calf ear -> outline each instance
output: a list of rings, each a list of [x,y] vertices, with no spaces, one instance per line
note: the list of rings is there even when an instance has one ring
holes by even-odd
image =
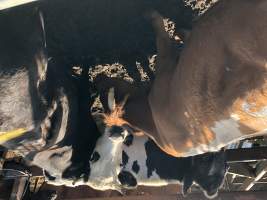
[[[115,98],[115,92],[113,87],[109,89],[108,96],[108,106],[110,110],[110,111],[114,111],[115,107],[116,107]]]
[[[193,178],[191,174],[187,174],[184,176],[183,183],[182,193],[185,197],[187,195],[188,189],[192,186],[193,182]]]

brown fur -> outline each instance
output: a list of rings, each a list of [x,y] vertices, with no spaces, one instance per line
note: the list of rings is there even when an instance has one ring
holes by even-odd
[[[128,124],[127,121],[124,120],[123,117],[124,112],[123,107],[119,105],[120,106],[116,106],[114,110],[110,113],[108,114],[104,114],[104,123],[108,126],[114,126],[112,125],[123,126],[124,124]]]
[[[155,12],[151,14],[152,23],[156,32],[158,53],[156,69],[156,77],[148,95],[140,95],[126,105],[124,119],[134,127],[142,131],[150,137],[166,152],[174,156],[187,156],[189,151],[203,144],[209,145],[216,140],[216,133],[211,130],[217,122],[230,119],[233,114],[238,116],[239,131],[243,134],[238,139],[255,135],[267,128],[267,116],[254,117],[243,109],[244,103],[255,104],[249,112],[257,112],[267,105],[267,9],[267,2],[263,0],[222,0],[205,14],[194,26],[192,32],[187,40],[178,62],[175,49],[163,28],[162,17]],[[218,141],[225,145],[234,141]],[[226,134],[234,134],[230,132]]]

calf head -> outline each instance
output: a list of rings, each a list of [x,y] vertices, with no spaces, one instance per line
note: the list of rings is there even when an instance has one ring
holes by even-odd
[[[90,175],[88,185],[96,189],[101,190],[114,189],[120,191],[121,189],[117,176],[120,171],[121,167],[120,165],[121,161],[121,154],[123,142],[127,134],[125,130],[119,127],[113,126],[112,128],[106,129],[102,136],[98,140],[94,151],[91,157],[90,162]]]
[[[221,186],[223,184],[225,175],[228,169],[225,158],[225,155],[223,151],[219,152],[213,153],[208,153],[192,157],[192,163],[191,168],[188,173],[186,173],[183,179],[183,194],[187,194],[187,190],[190,188],[193,183],[194,182],[199,185],[204,192],[204,193],[208,198],[212,198],[216,196],[217,196],[218,190]]]
[[[109,134],[110,139],[115,140],[122,142],[126,136],[127,130],[128,129],[130,128],[128,124],[122,117],[124,113],[124,106],[126,103],[129,95],[126,95],[122,101],[121,102],[121,103],[116,104],[114,88],[110,88],[108,92],[108,98],[103,98],[105,99],[103,103],[105,108],[109,110],[105,110],[105,114],[95,114],[94,117],[98,126],[101,131],[107,133],[105,134]],[[103,126],[105,130],[101,130],[102,128]]]

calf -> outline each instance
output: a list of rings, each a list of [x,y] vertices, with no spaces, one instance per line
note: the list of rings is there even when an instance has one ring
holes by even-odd
[[[111,189],[121,192],[125,189],[135,189],[138,185],[153,186],[162,186],[172,184],[183,184],[183,194],[187,194],[188,189],[195,183],[200,186],[206,196],[211,198],[216,196],[219,188],[223,183],[227,168],[224,152],[213,153],[209,153],[197,156],[185,158],[176,158],[169,155],[164,152],[150,139],[146,135],[138,136],[129,133],[134,131],[130,129],[126,130],[118,126],[114,126],[110,129],[106,128],[102,136],[98,139],[93,153],[87,167],[91,171],[87,180],[80,179],[76,181],[71,180],[67,180],[58,175],[52,176],[45,171],[46,179],[49,184],[58,185],[66,185],[72,187],[80,185],[87,185],[98,190],[106,190]],[[99,115],[94,115],[97,121],[100,128],[103,124],[99,119]]]
[[[126,105],[120,115],[107,114],[105,120],[108,126],[119,125],[127,125],[139,130],[147,135],[165,152],[176,157],[183,157],[195,155],[210,151],[217,151],[228,144],[241,139],[266,134],[267,126],[267,116],[266,112],[267,98],[267,70],[266,66],[267,54],[267,40],[265,36],[267,32],[266,22],[267,18],[267,3],[263,0],[221,0],[201,17],[194,25],[190,36],[186,39],[184,48],[178,61],[177,51],[164,29],[162,16],[155,12],[151,12],[151,20],[157,36],[157,48],[158,53],[156,67],[156,77],[148,94],[132,97]],[[120,120],[114,120],[114,116]],[[121,89],[115,86],[118,91]]]
[[[183,158],[177,158],[170,156],[165,153],[151,140],[146,136],[135,136],[127,132],[118,126],[117,128],[104,133],[102,137],[97,142],[94,153],[92,155],[90,163],[91,172],[88,184],[94,188],[102,190],[109,189],[120,189],[124,188],[131,189],[135,188],[139,185],[152,186],[162,186],[170,184],[183,184],[183,193],[185,194],[194,182],[202,189],[207,197],[212,197],[216,196],[218,189],[222,184],[227,170],[225,159],[223,151],[216,153],[209,153],[198,156]],[[117,136],[113,136],[115,132]]]

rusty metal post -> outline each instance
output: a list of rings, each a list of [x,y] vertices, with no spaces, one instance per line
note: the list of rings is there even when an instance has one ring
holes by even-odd
[[[18,179],[15,179],[12,190],[9,200],[21,200],[23,196],[24,190],[25,192],[25,188],[27,185],[28,177],[22,177]]]

